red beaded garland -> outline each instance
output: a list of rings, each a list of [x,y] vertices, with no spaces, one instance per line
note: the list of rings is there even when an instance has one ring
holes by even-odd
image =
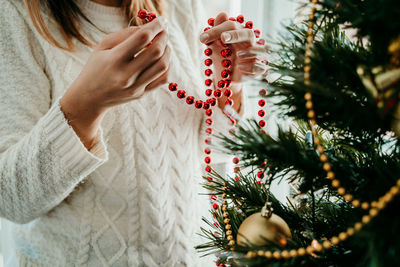
[[[258,101],[258,105],[261,107],[264,107],[266,103],[267,102],[263,99],[262,99]]]
[[[232,50],[228,49],[223,49],[221,52],[221,56],[225,58],[232,56]]]
[[[264,120],[260,120],[259,123],[260,128],[261,127],[265,127],[266,123]]]
[[[263,39],[259,39],[257,42],[257,44],[261,45],[265,45],[265,40]]]
[[[207,89],[205,92],[206,96],[211,96],[213,92],[212,89]]]
[[[229,78],[231,74],[232,73],[228,70],[223,70],[221,73],[221,77],[225,79]]]
[[[205,163],[208,164],[212,163],[211,162],[211,158],[210,157],[206,157],[205,159]]]
[[[260,30],[256,29],[255,31],[254,29],[254,33],[257,39],[258,38],[259,38],[261,33]]]
[[[238,157],[234,157],[232,161],[233,161],[234,164],[238,164],[240,161],[240,160]]]
[[[205,152],[207,155],[211,154],[211,149],[207,148],[206,147]]]
[[[205,139],[205,143],[207,144],[211,144],[212,142],[212,141],[211,137],[209,137]]]
[[[228,105],[233,106],[234,102],[232,99],[228,98],[225,103],[225,105]]]
[[[205,132],[210,135],[214,132],[213,131],[212,128],[207,128]]]
[[[211,86],[213,82],[211,79],[207,79],[205,82],[206,87],[207,86]]]
[[[211,56],[213,52],[211,48],[208,48],[204,50],[204,54],[207,56]]]
[[[190,105],[194,103],[194,97],[192,96],[188,96],[186,99],[186,103]]]
[[[213,62],[211,58],[210,60],[209,58],[204,61],[204,62],[206,66],[211,66]]]
[[[210,104],[207,102],[203,102],[203,109],[208,110],[210,108]]]
[[[225,82],[225,86],[228,87],[232,86],[231,85],[231,83],[232,81],[228,79],[223,82]]]
[[[138,13],[138,17],[141,19],[146,19],[148,15],[147,11],[143,9],[141,9]]]
[[[204,27],[204,32],[210,30],[210,27],[206,27],[205,29]]]
[[[206,69],[205,72],[206,77],[207,76],[211,76],[213,72],[211,69]]]
[[[238,21],[236,22],[243,23],[244,21],[244,16],[243,15],[239,15],[240,16],[237,16],[236,20]]]
[[[158,16],[154,13],[150,13],[150,15],[149,13],[147,18],[149,22],[150,22],[156,18]]]
[[[237,173],[241,171],[241,168],[239,167],[235,167],[234,170],[235,173]]]
[[[207,111],[206,109],[206,115],[208,116],[212,116],[213,114],[213,110],[212,109],[208,109]]]
[[[216,195],[212,195],[210,198],[215,201],[217,201],[218,200],[218,196]]]
[[[219,207],[220,206],[216,203],[213,204],[213,209],[217,210]]]
[[[226,68],[230,68],[232,66],[232,62],[228,59],[224,59],[222,62],[222,66]]]
[[[258,171],[257,176],[259,179],[263,179],[265,175],[263,171]]]
[[[253,27],[253,22],[252,21],[248,21],[247,23],[246,21],[245,28],[252,29]]]
[[[176,91],[177,89],[177,84],[175,83],[170,83],[169,86],[169,90],[172,91]]]
[[[260,110],[259,109],[258,114],[260,117],[264,117],[265,115],[265,111],[264,110]]]
[[[233,93],[232,94],[232,90],[228,89],[225,89],[224,94],[226,97],[231,97]]]
[[[217,101],[216,98],[211,98],[210,97],[209,102],[211,106],[215,106]]]
[[[222,91],[218,89],[214,91],[214,96],[218,98],[221,97],[222,93]]]
[[[215,19],[214,18],[210,18],[209,20],[208,18],[208,23],[210,26],[214,26]]]
[[[230,17],[229,20],[232,21],[236,21],[236,18],[232,17]]]
[[[259,95],[262,96],[266,96],[267,95],[267,91],[265,89],[261,89],[259,92]]]
[[[201,109],[203,105],[203,101],[199,100],[198,99],[195,103],[195,107],[198,109]]]
[[[227,85],[226,84],[224,80],[222,80],[218,81],[218,84],[217,84],[219,88],[223,88]]]
[[[183,90],[179,90],[177,93],[178,98],[180,98],[181,99],[186,97],[186,92]]]
[[[207,118],[209,119],[205,119],[207,120],[205,121],[207,125],[211,126],[212,124],[213,126],[213,120],[211,118]]]

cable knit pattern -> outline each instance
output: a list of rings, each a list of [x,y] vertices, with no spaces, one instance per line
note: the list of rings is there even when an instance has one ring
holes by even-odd
[[[201,261],[194,250],[202,216],[209,207],[207,197],[198,195],[201,190],[200,156],[204,138],[202,129],[204,114],[178,100],[165,86],[148,94],[141,99],[110,109],[104,117],[94,148],[88,151],[68,123],[60,109],[59,100],[82,69],[92,49],[76,42],[79,50],[73,53],[61,50],[48,44],[34,29],[21,0],[0,0],[0,140],[0,216],[14,222],[13,233],[17,260],[20,266],[199,266]],[[177,0],[166,3],[170,21],[169,30],[172,56],[171,69],[171,80],[175,81],[191,95],[204,99],[200,63],[198,35],[200,31],[196,9],[200,8],[198,0]],[[86,22],[82,23],[85,35],[94,42],[98,42],[105,34],[123,29],[128,25],[120,9],[103,6],[87,0],[77,0],[83,11],[96,27]],[[214,118],[219,129],[226,131],[228,119],[217,109]],[[57,40],[64,42],[54,23],[47,15],[45,19]]]

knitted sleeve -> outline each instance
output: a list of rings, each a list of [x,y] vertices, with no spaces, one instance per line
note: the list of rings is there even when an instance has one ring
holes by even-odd
[[[0,172],[0,216],[17,223],[26,223],[46,213],[63,201],[74,189],[76,185],[108,159],[108,154],[100,131],[95,145],[89,152],[84,146],[65,118],[59,106],[59,99],[52,101],[51,96],[51,85],[44,71],[44,61],[43,52],[33,32],[12,4],[5,0],[0,0]]]

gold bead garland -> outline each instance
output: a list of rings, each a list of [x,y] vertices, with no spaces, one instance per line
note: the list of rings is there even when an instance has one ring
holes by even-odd
[[[321,140],[317,137],[315,114],[313,109],[312,94],[308,91],[304,96],[306,103],[305,105],[308,111],[307,114],[309,119],[309,123],[311,128],[315,146],[320,155],[320,160],[323,164],[323,168],[327,174],[327,178],[331,180],[332,186],[337,189],[338,194],[344,197],[345,201],[349,202],[355,207],[360,207],[364,210],[368,210],[368,215],[364,215],[361,220],[361,222],[356,222],[353,227],[349,227],[346,231],[340,233],[336,236],[331,237],[329,240],[325,240],[322,244],[315,240],[311,245],[305,248],[301,247],[297,249],[277,251],[250,251],[246,254],[246,258],[264,257],[268,259],[294,258],[299,256],[303,256],[307,254],[312,254],[315,252],[319,252],[325,249],[330,249],[333,245],[337,245],[341,242],[346,240],[362,229],[365,225],[369,223],[373,217],[377,216],[382,209],[400,192],[400,179],[398,179],[396,184],[384,195],[377,201],[367,202],[362,202],[358,199],[354,199],[352,195],[346,192],[345,188],[340,186],[340,181],[336,178],[329,162],[329,158],[321,144]],[[318,0],[312,0],[313,7],[309,16],[310,22],[308,23],[307,42],[305,54],[304,79],[304,83],[307,87],[311,84],[310,80],[311,62],[310,56],[311,52],[311,47],[314,40],[313,31],[314,21],[316,8],[315,6],[318,2]]]

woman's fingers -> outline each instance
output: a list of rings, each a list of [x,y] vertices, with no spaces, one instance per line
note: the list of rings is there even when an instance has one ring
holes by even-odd
[[[224,22],[228,20],[228,15],[224,12],[220,12],[222,13],[219,13],[215,19],[214,24],[214,26],[217,26]]]
[[[124,29],[120,31],[109,34],[106,35],[99,44],[97,48],[100,50],[104,50],[113,48],[114,47],[124,41],[140,28],[139,27],[133,26]]]
[[[167,20],[163,17],[158,17],[152,21],[140,27],[140,29],[134,33],[128,38],[117,46],[113,48],[118,50],[118,54],[122,57],[128,59],[132,58],[145,47],[161,32],[166,29],[167,25]]]
[[[261,61],[267,61],[267,54],[264,48],[260,47],[253,47],[249,49],[241,50],[237,51],[236,55],[239,60],[241,60],[255,58]]]
[[[136,98],[141,97],[144,93],[144,88],[147,86],[160,77],[167,71],[169,67],[170,61],[171,52],[169,47],[167,46],[161,58],[150,67],[142,73],[140,75],[136,81],[133,86],[125,90],[127,95],[131,95],[135,97]],[[142,95],[136,96],[137,87],[138,88],[143,88],[139,91],[143,91]]]
[[[152,82],[148,85],[146,86],[145,91],[146,93],[156,89],[163,85],[168,83],[169,81],[169,67],[168,70],[158,78]]]
[[[252,29],[240,29],[239,30],[235,30],[223,32],[221,34],[221,40],[225,43],[230,44],[246,42],[253,44],[255,41],[255,35]]]
[[[164,53],[168,43],[168,35],[165,30],[161,32],[153,39],[153,41],[149,47],[145,49],[134,58],[128,65],[128,71],[131,76],[130,77],[132,81],[135,81],[137,77],[140,73],[144,71],[162,57]]]
[[[264,74],[267,70],[267,66],[258,60],[250,59],[252,60],[247,59],[249,60],[241,61],[238,64],[238,68],[243,75],[254,77]]]
[[[210,43],[212,42],[220,39],[222,33],[227,31],[236,30],[239,26],[240,25],[236,22],[228,20],[208,30],[200,35],[200,41],[205,44]]]

